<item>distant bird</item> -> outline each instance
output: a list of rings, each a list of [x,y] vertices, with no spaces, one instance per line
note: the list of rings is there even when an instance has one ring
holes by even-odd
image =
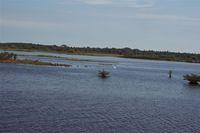
[[[118,67],[114,66],[113,65],[113,69],[116,69]]]

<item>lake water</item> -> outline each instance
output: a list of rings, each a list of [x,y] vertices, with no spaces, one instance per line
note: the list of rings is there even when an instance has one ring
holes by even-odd
[[[13,132],[22,133],[39,132],[43,133],[50,132],[54,133],[63,132],[71,133],[84,132],[98,133],[113,132],[130,132],[149,133],[174,132],[179,133],[200,132],[200,86],[189,86],[183,79],[183,74],[200,73],[200,65],[198,64],[161,61],[152,61],[109,57],[83,56],[74,55],[54,54],[38,52],[15,52],[23,59],[32,59],[57,63],[69,64],[73,66],[68,68],[62,67],[36,66],[28,65],[0,64],[0,132],[6,133]],[[98,71],[104,69],[109,71],[112,76],[106,79],[102,79],[97,76]],[[167,78],[169,69],[173,71],[172,79]],[[38,55],[46,55],[44,56],[36,56]]]

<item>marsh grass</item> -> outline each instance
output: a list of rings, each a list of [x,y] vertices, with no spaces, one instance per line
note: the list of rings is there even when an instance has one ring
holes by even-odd
[[[2,53],[0,53],[0,63],[6,63],[21,64],[25,64],[36,65],[51,66],[60,66],[69,67],[72,65],[62,64],[52,63],[48,62],[44,62],[36,60],[31,60],[25,59],[23,60],[17,59],[17,55],[12,53],[4,52]]]
[[[189,81],[190,84],[194,85],[198,85],[198,84],[200,81],[200,75],[192,74],[189,75],[189,74],[182,76],[185,78],[183,79]]]

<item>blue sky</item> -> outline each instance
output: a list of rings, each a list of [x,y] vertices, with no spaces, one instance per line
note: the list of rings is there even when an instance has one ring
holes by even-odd
[[[115,47],[119,48],[126,47],[136,48],[148,50],[158,50],[184,52],[191,52],[200,53],[200,0],[0,0],[0,42],[29,42],[47,44],[58,44],[56,45],[66,44],[72,46],[110,47]]]

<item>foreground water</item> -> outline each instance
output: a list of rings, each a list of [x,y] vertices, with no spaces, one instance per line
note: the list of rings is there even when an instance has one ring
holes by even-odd
[[[142,132],[154,133],[159,132],[175,132],[179,133],[190,132],[200,132],[200,86],[189,86],[186,81],[182,80],[183,74],[196,73],[200,73],[200,64],[195,64],[160,61],[155,61],[137,60],[107,57],[75,56],[33,52],[29,53],[23,52],[18,52],[20,58],[34,59],[59,63],[72,64],[71,68],[55,67],[50,67],[26,65],[4,64],[0,64],[0,132],[18,132],[22,133],[33,132],[89,132]],[[111,77],[103,80],[97,76],[98,70],[105,69],[111,73]],[[173,70],[173,78],[168,80],[168,71]],[[49,57],[39,56],[36,55],[49,55]]]

